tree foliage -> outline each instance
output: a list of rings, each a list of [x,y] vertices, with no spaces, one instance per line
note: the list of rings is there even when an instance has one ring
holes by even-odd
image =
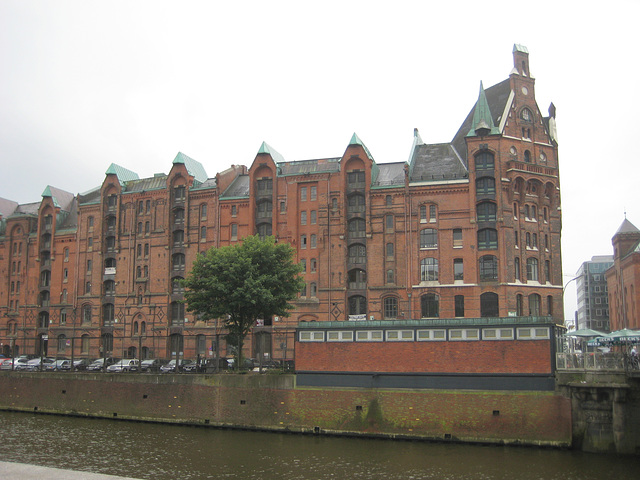
[[[272,236],[262,240],[257,236],[243,238],[242,244],[209,249],[206,253],[199,255],[194,263],[191,271],[183,283],[186,288],[185,297],[188,311],[194,312],[206,319],[222,319],[231,336],[238,339],[238,359],[235,366],[241,365],[244,339],[258,319],[267,319],[273,316],[286,316],[288,311],[294,307],[289,302],[295,298],[304,284],[299,274],[302,270],[300,265],[293,261],[294,249],[287,243],[277,244]]]

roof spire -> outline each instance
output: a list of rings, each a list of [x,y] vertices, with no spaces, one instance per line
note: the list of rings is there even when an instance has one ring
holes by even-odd
[[[472,126],[467,136],[478,136],[483,137],[492,134],[499,134],[499,130],[495,126],[488,104],[482,82],[481,80],[480,87],[479,96],[475,107]]]

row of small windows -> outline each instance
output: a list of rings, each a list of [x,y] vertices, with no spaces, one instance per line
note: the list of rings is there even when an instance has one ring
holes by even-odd
[[[498,261],[496,256],[490,255],[484,255],[479,260],[479,274],[481,280],[498,280]],[[437,258],[428,257],[421,260],[420,265],[420,277],[422,282],[435,282],[439,281],[439,263]],[[464,268],[463,259],[457,258],[453,260],[454,281],[460,281],[464,280]]]
[[[539,262],[537,258],[531,257],[526,260],[526,279],[529,281],[539,281]],[[544,281],[547,282],[552,283],[551,274],[551,262],[547,259],[544,263]],[[521,280],[520,258],[516,257],[514,260],[514,276],[517,281]]]
[[[404,342],[455,341],[505,341],[517,339],[522,340],[548,340],[550,336],[549,327],[518,327],[514,328],[462,328],[440,329],[398,329],[376,330],[342,330],[314,331],[300,331],[298,337],[299,342],[385,342]]]

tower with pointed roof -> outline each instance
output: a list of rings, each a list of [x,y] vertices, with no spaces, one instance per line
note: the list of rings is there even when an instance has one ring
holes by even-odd
[[[640,329],[640,297],[638,293],[640,288],[640,231],[626,217],[612,238],[613,252],[613,266],[607,270],[606,276],[609,299],[609,312],[611,331],[625,328],[632,329]]]

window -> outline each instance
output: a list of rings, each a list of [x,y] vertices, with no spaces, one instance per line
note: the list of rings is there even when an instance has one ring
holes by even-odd
[[[272,195],[273,189],[273,179],[269,178],[258,179],[256,183],[258,192],[257,191],[258,196],[268,196]]]
[[[349,247],[348,252],[348,258],[350,264],[358,264],[362,263],[362,264],[366,263],[366,246],[361,244],[354,244]]]
[[[428,257],[421,260],[420,268],[421,274],[421,281],[438,281],[438,260],[435,258]]]
[[[360,171],[347,172],[347,178],[348,186],[352,188],[364,187],[365,181],[365,172]]]
[[[184,293],[184,286],[182,285],[183,277],[173,277],[171,281],[171,286],[172,288],[171,293],[175,295],[179,295]]]
[[[65,248],[64,251],[63,256],[64,254],[64,262],[68,262],[69,260],[69,248]]]
[[[300,248],[302,249],[306,249],[307,247],[307,236],[305,235],[301,235],[300,240]]]
[[[181,302],[175,302],[175,301],[170,304],[170,316],[171,324],[175,325],[179,325],[183,324],[185,319],[184,314],[184,310],[185,304]]]
[[[526,239],[526,246],[527,248],[531,248],[531,234],[528,232],[527,232],[525,237]]]
[[[108,326],[112,325],[114,321],[114,306],[112,303],[108,303],[103,305],[102,312],[103,325]]]
[[[307,212],[305,211],[301,211],[300,216],[300,224],[302,225],[306,225],[307,223]]]
[[[398,299],[395,297],[386,297],[383,301],[383,307],[384,319],[393,319],[397,318],[398,314]]]
[[[89,216],[88,219],[88,228],[91,229],[94,227],[94,218],[93,216]]]
[[[116,287],[115,281],[111,280],[106,280],[104,283],[104,289],[105,295],[110,296],[114,295],[115,293],[115,285]]]
[[[476,195],[490,195],[495,194],[495,179],[491,177],[481,177],[476,180]]]
[[[311,282],[310,285],[310,296],[312,297],[316,297],[317,295],[317,285],[315,282]]]
[[[515,248],[519,248],[519,235],[517,230],[514,230],[514,246]]]
[[[324,332],[320,331],[301,331],[299,335],[299,342],[324,342]]]
[[[366,204],[364,195],[359,194],[355,194],[348,197],[348,201],[347,210],[348,213],[361,213],[365,212],[365,206]]]
[[[475,164],[476,170],[490,170],[494,169],[494,156],[489,152],[484,151],[475,157]]]
[[[497,215],[497,208],[495,203],[489,202],[482,202],[477,205],[477,222],[495,222]]]
[[[201,241],[205,241],[206,240],[206,236],[207,230],[206,226],[202,226],[200,230],[200,237]]]
[[[437,217],[436,216],[436,205],[429,205],[429,222],[436,222]]]
[[[366,281],[366,272],[361,269],[353,269],[348,272],[348,288],[353,289],[366,289],[367,284]]]
[[[147,236],[150,232],[150,222],[146,221],[148,222],[145,222],[145,234],[147,234]]]
[[[391,233],[394,229],[394,219],[393,215],[386,215],[385,218],[385,227],[387,231],[391,231]]]
[[[553,298],[550,294],[548,297],[547,295],[547,314],[551,316],[553,315]]]
[[[533,249],[537,249],[538,247],[538,238],[537,233],[533,233],[532,236],[532,240],[531,245]]]
[[[231,208],[231,215],[232,217],[236,217],[237,215],[237,207],[236,205],[232,205]]]
[[[259,225],[257,229],[259,238],[263,240],[268,236],[272,236],[272,227],[271,223],[264,223],[260,225]]]
[[[317,211],[315,210],[311,210],[310,213],[310,223],[311,225],[315,225],[317,222]]]
[[[144,209],[144,203],[143,201],[139,201],[138,206],[138,212],[139,214],[143,213]]]
[[[416,335],[417,333],[417,341],[446,341],[446,330],[442,329],[429,329],[427,330],[417,330]]]
[[[386,253],[387,259],[393,259],[394,255],[394,244],[392,243],[387,243],[386,246]]]
[[[349,315],[366,315],[367,311],[366,306],[366,298],[363,296],[353,296],[348,299],[349,311]]]
[[[137,247],[136,252],[137,250],[137,256],[139,259],[142,255],[142,244],[138,244]]]
[[[425,205],[420,205],[419,209],[420,221],[422,223],[426,223],[427,221],[427,206]]]
[[[327,331],[327,342],[335,342],[354,341],[354,331]]]
[[[207,204],[201,204],[200,209],[200,217],[202,220],[206,220],[207,218]]]
[[[386,195],[385,200],[385,206],[390,207],[392,206],[392,196],[390,195]]]
[[[518,316],[522,316],[523,314],[523,295],[521,294],[517,294],[516,297],[516,315]]]
[[[280,201],[280,213],[282,214],[286,213],[286,202],[284,201]]]
[[[302,272],[305,273],[307,272],[306,260],[307,259],[303,258],[301,259],[300,260],[300,264],[302,267]]]
[[[467,340],[467,341],[471,340],[475,341],[480,339],[479,334],[479,329],[450,329],[449,332],[449,341],[463,341]]]
[[[464,296],[462,295],[457,295],[454,297],[455,317],[464,317]]]
[[[518,217],[518,211],[519,211],[517,202],[514,202],[513,205],[513,213],[514,219],[517,219]]]
[[[300,296],[302,297],[306,297],[307,293],[307,289],[306,284],[303,284],[300,292]]]
[[[456,248],[460,248],[463,246],[462,229],[453,229],[453,247]]]
[[[89,305],[84,305],[82,308],[82,323],[85,324],[90,324],[92,320],[92,307]]]
[[[310,201],[316,201],[317,197],[317,187],[315,186],[311,186],[310,189]]]
[[[386,272],[386,283],[389,284],[394,284],[395,282],[395,274],[393,269],[388,269]]]
[[[527,259],[527,280],[530,281],[538,281],[539,278],[538,273],[538,259],[532,257]]]
[[[60,334],[57,338],[57,349],[59,353],[65,352],[66,348],[66,341],[67,343],[66,337],[64,334]]]
[[[315,248],[317,247],[317,235],[315,234],[311,234],[310,237],[310,248],[314,249]]]
[[[301,187],[300,190],[300,200],[302,201],[306,201],[307,199],[307,187]]]
[[[315,258],[311,258],[313,259],[310,259],[310,271],[311,273],[315,273],[317,270],[317,261]]]
[[[514,273],[515,281],[520,281],[521,279],[520,259],[519,257],[515,257],[514,262]]]
[[[522,327],[517,329],[517,339],[522,340],[549,339],[549,328],[538,328],[526,327]]]
[[[348,230],[349,238],[365,238],[365,231],[366,225],[364,219],[357,218],[351,220],[348,225]]]
[[[93,237],[88,237],[87,240],[87,246],[90,252],[93,246]]]
[[[528,298],[529,302],[529,315],[532,316],[540,316],[541,314],[541,307],[540,303],[541,298],[540,295],[533,293],[535,294],[530,294]]]
[[[186,190],[185,186],[179,186],[174,188],[174,199],[177,201],[184,201],[184,200],[186,196]]]
[[[492,255],[486,255],[481,257],[479,262],[480,278],[482,280],[498,280],[498,264],[497,257]]]
[[[261,219],[265,219],[272,218],[272,202],[268,200],[264,200],[257,204],[256,214],[256,218]]]
[[[83,354],[87,354],[89,353],[90,341],[90,336],[87,334],[83,334],[81,338],[81,353]]]
[[[172,266],[173,270],[181,270],[185,268],[185,255],[181,253],[177,253],[172,256]]]
[[[545,270],[545,282],[547,282],[551,283],[551,276],[550,261],[546,259],[544,268]]]
[[[498,245],[497,238],[497,230],[493,229],[482,229],[478,231],[478,250],[484,250],[497,249]]]
[[[147,257],[149,256],[150,251],[150,247],[148,243],[147,242],[144,246],[144,256]]]
[[[514,330],[511,328],[486,328],[482,330],[482,336],[483,340],[514,340]]]
[[[184,217],[185,213],[184,209],[180,208],[174,210],[173,215],[173,220],[175,224],[180,224],[184,223]]]
[[[238,225],[236,224],[231,224],[231,240],[237,240],[238,232]]]
[[[421,297],[421,314],[422,318],[435,318],[439,317],[439,298],[436,294],[432,293],[428,293]]]
[[[492,292],[486,292],[480,295],[481,311],[481,317],[499,317],[499,298],[497,294]]]
[[[366,331],[368,330],[361,330],[356,332],[356,341],[383,341],[383,332],[380,330]]]
[[[182,246],[184,243],[184,231],[182,230],[177,230],[173,232],[173,245],[176,246]]]
[[[428,228],[421,230],[420,235],[420,248],[437,248],[438,245],[437,230]]]
[[[464,276],[463,259],[459,258],[455,258],[453,262],[454,272],[454,281],[462,281],[464,280]]]
[[[414,330],[386,330],[386,340],[391,342],[398,341],[414,341]]]

